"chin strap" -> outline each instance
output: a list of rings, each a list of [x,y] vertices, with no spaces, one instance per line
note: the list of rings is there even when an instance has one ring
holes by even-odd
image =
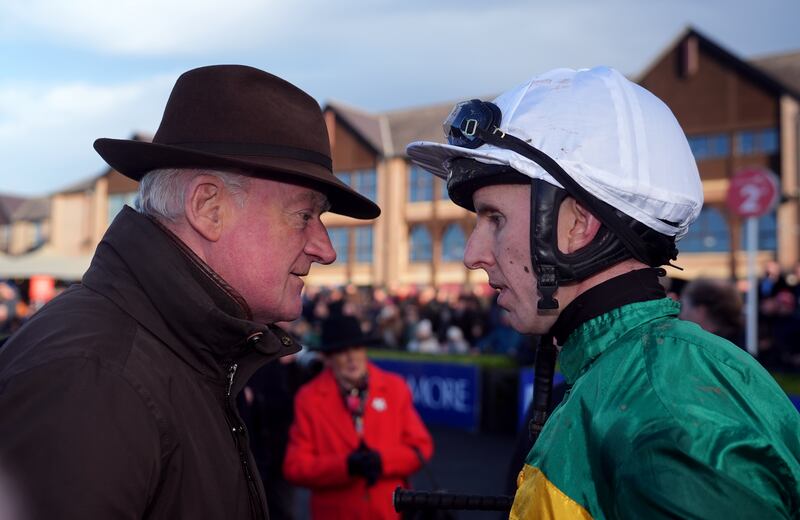
[[[542,265],[537,271],[537,288],[540,295],[537,305],[538,310],[549,310],[558,309],[559,305],[558,300],[554,299],[554,294],[558,287],[558,274],[555,266],[551,265]]]

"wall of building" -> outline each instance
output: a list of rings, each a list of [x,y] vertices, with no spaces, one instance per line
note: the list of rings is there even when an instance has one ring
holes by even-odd
[[[797,192],[797,163],[798,149],[797,126],[797,101],[783,95],[745,64],[695,35],[690,35],[662,55],[640,80],[640,84],[660,98],[670,107],[688,136],[717,135],[727,136],[728,153],[724,156],[698,159],[698,166],[704,185],[705,205],[717,209],[725,218],[729,227],[731,250],[727,254],[709,253],[681,253],[681,264],[687,266],[683,276],[691,277],[693,273],[715,273],[721,276],[743,276],[746,270],[735,252],[746,246],[741,241],[743,221],[728,210],[725,204],[729,179],[738,172],[747,168],[765,168],[774,171],[780,178],[784,194],[791,195]],[[787,270],[798,260],[800,241],[797,230],[800,223],[796,200],[790,200],[778,208],[778,237],[777,258]],[[775,153],[738,153],[737,137],[741,131],[778,129],[780,142],[779,151]],[[774,256],[772,252],[763,252],[762,256]]]
[[[38,222],[26,221],[16,221],[9,225],[6,230],[0,230],[0,234],[6,234],[8,238],[7,249],[4,249],[11,255],[19,255],[24,254],[37,247],[48,240],[50,232],[50,219]]]

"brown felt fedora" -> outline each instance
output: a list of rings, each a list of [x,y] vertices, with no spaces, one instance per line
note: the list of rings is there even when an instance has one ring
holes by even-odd
[[[150,170],[161,168],[202,167],[222,169],[236,168],[251,176],[308,186],[327,194],[332,212],[363,219],[377,218],[381,212],[378,206],[343,183],[333,174],[329,140],[326,125],[319,106],[313,98],[285,80],[255,68],[238,65],[216,65],[189,70],[179,77],[168,100],[160,126],[151,142],[102,138],[95,141],[94,148],[111,167],[134,180],[139,180]]]

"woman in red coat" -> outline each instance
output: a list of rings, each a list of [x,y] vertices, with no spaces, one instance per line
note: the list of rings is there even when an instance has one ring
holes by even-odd
[[[295,419],[289,433],[289,441],[283,468],[287,481],[311,489],[311,517],[317,520],[352,519],[396,519],[400,516],[393,510],[392,493],[397,486],[407,487],[407,478],[421,467],[420,456],[427,461],[432,456],[433,446],[431,437],[414,408],[410,392],[404,380],[368,362],[366,354],[367,339],[362,334],[357,320],[349,316],[340,316],[323,322],[322,340],[326,369],[298,392],[295,401]]]

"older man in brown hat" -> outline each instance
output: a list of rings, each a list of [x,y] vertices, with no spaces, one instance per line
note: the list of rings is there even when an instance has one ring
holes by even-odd
[[[30,518],[252,519],[268,517],[263,490],[247,445],[247,435],[232,400],[259,366],[299,349],[274,323],[300,316],[302,279],[314,263],[330,264],[336,257],[320,216],[326,210],[368,220],[379,216],[380,208],[339,181],[332,173],[328,134],[318,105],[310,96],[283,80],[260,70],[242,66],[214,66],[192,70],[178,78],[152,143],[99,138],[94,148],[114,169],[141,182],[136,211],[126,207],[109,227],[84,278],[42,310],[8,342],[0,354],[0,471],[8,477],[10,489]]]

